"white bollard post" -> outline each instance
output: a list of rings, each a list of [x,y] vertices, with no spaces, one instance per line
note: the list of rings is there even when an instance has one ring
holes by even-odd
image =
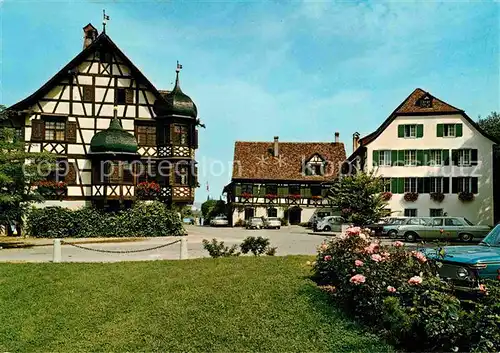
[[[59,239],[54,239],[53,244],[53,263],[57,263],[61,262],[62,258],[61,240]]]
[[[188,247],[187,238],[188,237],[184,236],[181,238],[180,247],[180,259],[183,260],[187,260],[188,258]]]

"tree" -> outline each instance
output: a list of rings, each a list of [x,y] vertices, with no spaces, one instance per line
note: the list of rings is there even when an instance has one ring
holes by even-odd
[[[481,116],[479,116],[478,121],[478,125],[488,134],[499,141],[500,141],[500,113],[493,111],[485,118],[481,118]]]
[[[330,192],[329,197],[334,207],[341,210],[341,215],[345,221],[358,226],[363,226],[380,220],[380,218],[387,215],[386,207],[388,203],[383,200],[381,193],[384,184],[382,178],[378,177],[371,173],[358,172],[357,174],[343,177],[335,180]]]
[[[34,186],[35,182],[45,179],[48,174],[55,168],[55,155],[47,152],[42,153],[26,152],[25,143],[16,136],[13,128],[0,128],[0,224],[6,225],[15,222],[20,224],[25,213],[30,204],[43,201],[43,198]],[[3,105],[0,105],[0,126],[5,125],[6,121],[12,117],[12,112],[7,111]]]
[[[226,214],[226,203],[222,200],[206,200],[201,206],[201,210],[203,217],[206,221],[210,221],[213,218],[221,214]]]

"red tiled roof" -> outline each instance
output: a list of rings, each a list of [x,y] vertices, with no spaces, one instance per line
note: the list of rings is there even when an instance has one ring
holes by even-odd
[[[329,181],[336,177],[342,163],[346,158],[344,143],[301,142],[278,142],[279,152],[277,157],[273,157],[274,142],[249,142],[237,141],[235,144],[232,179],[252,179],[310,181]],[[327,162],[324,176],[307,176],[303,174],[302,168],[303,164],[317,154]]]
[[[448,113],[455,112],[459,113],[461,110],[450,105],[433,96],[429,93],[417,87],[395,111],[396,114],[423,113]],[[429,96],[432,100],[432,106],[428,108],[421,107],[417,104],[419,100],[425,96]]]

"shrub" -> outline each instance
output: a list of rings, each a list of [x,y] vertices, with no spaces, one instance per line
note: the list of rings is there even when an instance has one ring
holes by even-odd
[[[241,253],[236,251],[238,247],[236,244],[230,247],[224,245],[224,241],[218,242],[215,238],[210,242],[204,238],[202,241],[204,249],[208,251],[210,256],[213,258],[226,257],[235,256],[239,256]]]
[[[43,237],[56,238],[73,237],[77,238],[86,237],[151,237],[172,235],[177,236],[184,235],[185,231],[177,214],[159,202],[146,203],[138,202],[130,209],[115,213],[106,212],[90,207],[85,207],[75,210],[59,207],[48,207],[39,209],[33,208],[28,216],[27,225],[29,234],[34,237]]]
[[[243,219],[239,218],[234,225],[236,227],[241,227],[245,226],[245,221]]]
[[[472,311],[455,293],[451,284],[441,281],[437,276],[437,263],[430,261],[419,251],[407,251],[401,242],[396,242],[391,246],[382,246],[369,238],[369,232],[357,228],[350,228],[339,240],[321,244],[313,267],[315,280],[320,284],[336,290],[329,291],[346,311],[362,322],[385,335],[392,343],[413,351],[471,351],[492,351],[500,345],[500,303],[500,284],[486,283],[487,294],[474,304]]]
[[[287,219],[282,217],[281,219],[280,217],[281,225],[284,226],[288,226],[289,224],[288,220]]]
[[[255,256],[259,256],[267,252],[270,243],[269,239],[261,237],[262,236],[257,237],[253,237],[251,236],[246,238],[245,238],[243,242],[240,246],[242,253],[245,254],[252,252]]]

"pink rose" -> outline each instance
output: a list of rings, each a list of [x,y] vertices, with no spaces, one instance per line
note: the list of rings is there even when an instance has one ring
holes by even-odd
[[[425,263],[427,260],[424,254],[418,251],[412,251],[412,255],[421,263]]]
[[[389,258],[390,257],[390,253],[386,252],[382,252],[380,253],[381,255],[384,259],[384,260]]]
[[[350,278],[350,282],[356,284],[364,283],[366,279],[365,276],[364,276],[360,274],[356,274]]]
[[[364,261],[359,260],[355,260],[355,266],[360,267],[361,265],[362,267],[364,263],[362,262]]]
[[[371,254],[371,259],[376,262],[378,262],[382,261],[382,256],[378,254],[373,254],[372,256]]]
[[[387,289],[388,292],[392,293],[396,292],[396,288],[395,288],[392,286],[388,286]]]
[[[413,285],[417,285],[421,284],[423,280],[422,279],[420,276],[413,276],[415,277],[411,277],[408,281],[408,283]]]
[[[326,245],[328,244],[322,243],[320,247],[320,251],[324,251],[327,250],[328,246]]]
[[[487,293],[487,289],[485,285],[484,284],[480,284],[479,287],[480,292],[484,293],[483,294]]]
[[[346,229],[346,235],[351,236],[359,235],[361,232],[361,228],[359,227],[351,227]]]
[[[379,244],[375,243],[373,243],[364,249],[364,252],[368,254],[372,254],[378,251],[379,249]]]
[[[397,241],[392,244],[394,247],[403,247],[404,245],[404,243],[400,241]]]
[[[329,255],[326,255],[324,258],[325,261],[329,261],[333,258]]]

